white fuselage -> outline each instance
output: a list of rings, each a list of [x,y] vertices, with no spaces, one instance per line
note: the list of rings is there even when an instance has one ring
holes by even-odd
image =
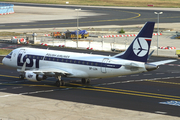
[[[3,64],[21,69],[23,65],[24,62],[26,62],[26,70],[37,69],[43,69],[54,68],[62,70],[67,72],[70,73],[67,77],[88,78],[104,78],[109,77],[120,76],[129,74],[133,74],[137,73],[146,72],[145,65],[143,62],[139,62],[135,61],[127,60],[122,59],[108,56],[96,55],[80,53],[69,52],[52,50],[39,49],[31,48],[19,48],[12,51],[12,54],[7,55],[3,60]],[[138,67],[128,67],[133,65]]]

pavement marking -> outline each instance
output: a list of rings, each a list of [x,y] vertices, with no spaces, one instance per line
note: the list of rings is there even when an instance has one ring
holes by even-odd
[[[160,74],[166,74],[164,73],[156,73],[157,75]]]
[[[20,87],[14,87],[11,89],[17,89],[24,88],[22,86]]]
[[[176,101],[180,100],[180,98],[175,98],[179,96],[174,96],[174,98],[170,97],[171,98],[167,97],[164,97],[169,95],[158,94],[161,96],[154,95],[156,94],[148,93],[153,95],[151,95],[136,93],[126,92],[120,91],[116,91],[108,90],[100,89],[86,88],[76,88],[79,89],[87,90],[96,91],[104,92],[113,93],[121,94],[130,95],[143,97],[156,98],[163,99],[172,100],[176,100]]]
[[[167,101],[165,102],[159,102],[159,104],[163,104],[176,106],[180,106],[180,101]]]
[[[139,76],[138,74],[136,75],[131,75],[132,77]]]
[[[127,13],[135,14],[136,16],[128,18],[121,19],[117,19],[103,20],[90,21],[80,22],[78,23],[89,23],[102,22],[117,21],[122,21],[129,20],[137,18],[138,18],[142,15],[140,13],[127,11],[119,10],[117,11],[119,11]],[[56,23],[42,24],[38,24],[39,25],[43,26],[48,25],[53,25],[68,24],[76,24],[76,22],[70,22],[68,23]],[[26,26],[37,26],[37,24],[36,24],[31,25],[33,24],[29,25],[18,25],[6,26],[7,29],[7,27],[11,27]]]
[[[3,65],[3,63],[0,63],[0,65]]]
[[[180,73],[179,71],[174,71],[176,72],[170,72],[173,73]]]
[[[22,95],[20,94],[7,94],[9,95],[4,95],[0,96],[0,98],[4,97],[17,96]]]
[[[121,78],[122,77],[128,77],[126,76],[117,76]]]
[[[15,78],[19,78],[20,77],[14,76],[4,75],[0,75],[0,76],[5,77]]]
[[[171,82],[161,81],[151,80],[147,80],[145,81],[152,82],[163,83],[167,84],[180,85],[180,83]]]
[[[34,87],[32,86],[45,87],[55,87],[58,89],[47,90],[31,92],[23,93],[18,93],[21,94],[36,94],[42,92],[52,92],[58,90],[62,90],[77,89],[88,90],[102,92],[112,93],[121,94],[137,96],[144,97],[154,98],[170,100],[176,101],[180,101],[180,96],[176,96],[160,94],[144,92],[138,91],[126,90],[120,89],[110,88],[95,86],[84,85],[72,83],[68,84],[71,85],[79,86],[77,87],[62,86],[59,88],[63,88],[64,89],[60,89],[55,86],[51,85],[43,85],[27,84],[1,84],[4,85],[16,85],[27,86]],[[166,82],[162,81],[150,80],[142,80],[145,81],[156,82],[172,84],[180,85],[180,83]],[[0,96],[1,97],[5,97],[14,96],[12,95],[7,95],[3,96]],[[16,77],[14,76],[0,75],[0,76],[11,77]],[[112,82],[114,83],[110,83],[112,84],[116,84],[118,82]],[[17,95],[19,94],[14,94]],[[16,78],[18,78],[17,76]],[[133,81],[135,81],[134,79]]]
[[[4,88],[0,89],[2,91],[3,90],[7,90],[7,88]]]
[[[137,96],[144,97],[157,98],[162,99],[173,100],[180,101],[180,96],[165,95],[163,94],[150,93],[146,92],[135,91],[129,90],[118,89],[110,88],[103,87],[91,86],[84,86],[86,87],[76,88],[77,89],[89,90],[94,91],[107,92],[114,93],[123,94]],[[77,84],[73,84],[71,85],[77,85],[82,86],[84,85]]]
[[[78,84],[70,83],[70,85],[74,85],[79,87],[75,87],[61,86],[60,88],[65,88],[63,89],[59,89],[59,88],[50,90],[46,90],[30,92],[15,94],[6,95],[0,96],[1,97],[6,97],[18,95],[35,94],[45,92],[52,92],[58,90],[63,90],[74,89],[78,89],[94,91],[103,92],[112,93],[121,94],[137,96],[144,97],[154,98],[170,100],[176,101],[180,101],[180,97],[178,96],[167,95],[161,94],[152,93],[136,91],[128,90],[118,89],[102,87],[95,86],[91,86]],[[50,87],[55,87],[57,86],[47,85],[41,85],[25,84],[4,84],[7,85],[19,85],[23,86],[21,85],[28,86],[33,86]]]
[[[49,85],[43,85],[29,84],[10,84],[6,83],[1,85],[18,85],[23,86],[36,87],[55,87],[57,86]],[[61,86],[61,88],[64,88],[66,86]]]
[[[155,78],[152,80],[158,80],[163,78]],[[168,77],[168,79],[169,79],[169,78]]]
[[[164,114],[162,115],[167,114],[167,112],[157,111],[154,112],[157,114]]]
[[[145,75],[153,75],[151,74],[142,74]]]

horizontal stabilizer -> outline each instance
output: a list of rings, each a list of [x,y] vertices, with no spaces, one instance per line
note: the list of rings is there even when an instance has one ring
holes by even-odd
[[[178,60],[162,60],[164,61],[152,62],[149,64],[157,65],[161,65],[173,62],[177,61]]]

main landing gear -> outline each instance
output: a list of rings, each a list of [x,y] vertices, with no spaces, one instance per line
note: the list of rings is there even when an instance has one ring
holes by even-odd
[[[65,83],[62,79],[61,81],[61,76],[58,76],[58,80],[56,82],[56,86],[58,87],[66,85],[65,84]]]
[[[57,87],[64,86],[65,84],[65,83],[62,79],[61,81],[61,76],[56,77],[58,78],[58,79],[55,84],[56,84]],[[82,78],[81,80],[82,84],[89,84],[90,83],[90,79]]]
[[[81,80],[82,84],[89,84],[90,83],[90,79],[82,78]]]

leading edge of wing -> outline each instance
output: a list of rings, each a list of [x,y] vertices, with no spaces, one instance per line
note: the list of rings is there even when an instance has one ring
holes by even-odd
[[[33,72],[35,74],[40,74],[38,75],[42,74],[40,75],[44,74],[42,75],[47,74],[53,75],[57,74],[68,75],[72,74],[68,72],[58,68],[41,68],[39,69],[34,69],[24,71],[26,72]]]

